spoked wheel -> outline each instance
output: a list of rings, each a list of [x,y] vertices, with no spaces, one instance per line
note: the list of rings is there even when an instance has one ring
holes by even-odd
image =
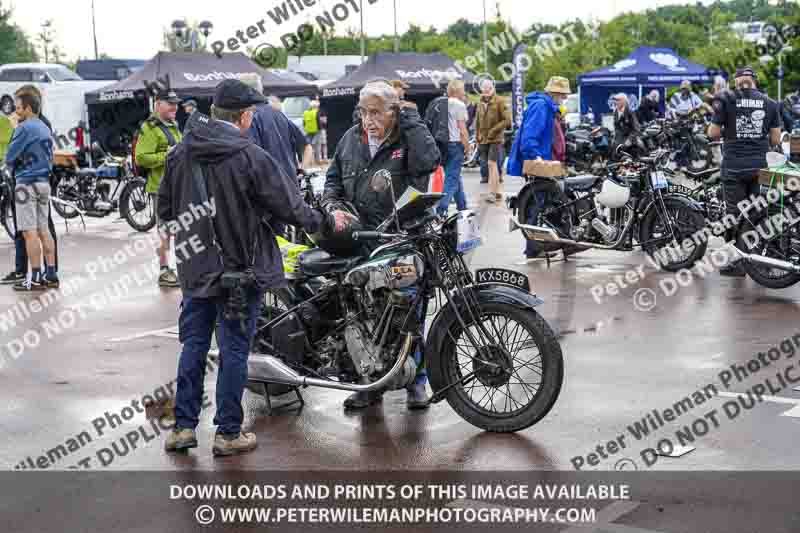
[[[11,239],[14,239],[16,232],[11,204],[10,203],[11,199],[7,199],[0,204],[0,216],[2,216],[2,222],[5,230]]]
[[[71,176],[60,179],[57,184],[55,194],[56,198],[65,202],[77,203],[77,199],[73,193],[77,186],[76,182],[77,178]],[[79,214],[76,208],[61,202],[53,201],[51,204],[56,212],[64,219],[71,219],[77,217]]]
[[[145,189],[145,182],[141,181],[126,186],[121,195],[119,201],[120,214],[129,224],[134,229],[140,232],[147,232],[155,226],[156,222],[156,218],[155,207],[151,198]]]
[[[475,345],[456,319],[451,322],[443,343],[437,367],[430,370],[442,374],[435,376],[437,382],[454,385],[449,388],[446,398],[451,407],[469,423],[486,430],[496,432],[515,432],[529,427],[541,420],[550,410],[558,397],[563,380],[563,359],[560,347],[553,332],[544,320],[534,311],[503,304],[483,304],[477,318],[491,334],[489,339],[480,334],[476,321],[465,316],[467,328],[480,345]]]
[[[704,228],[706,221],[702,213],[684,198],[678,197],[664,198],[664,209],[655,208],[648,211],[641,223],[639,240],[645,252],[649,255],[666,271],[673,272],[692,267],[696,262],[704,256],[707,248],[707,241],[703,239],[693,239]],[[670,220],[665,220],[666,215]]]
[[[759,255],[800,265],[800,229],[797,224],[790,225],[790,221],[798,221],[798,210],[792,205],[784,206],[782,214],[779,206],[772,207],[769,211],[762,211],[751,219],[751,223],[747,225],[745,230],[740,232],[737,241],[737,248],[749,254]],[[743,266],[748,275],[760,285],[773,289],[782,289],[800,282],[800,273],[793,272],[745,261]]]

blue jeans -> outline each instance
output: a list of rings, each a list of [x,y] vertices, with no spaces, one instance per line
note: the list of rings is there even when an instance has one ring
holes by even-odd
[[[207,355],[210,348],[212,335],[218,320],[220,324],[218,342],[220,350],[216,392],[216,413],[213,423],[218,426],[217,434],[236,435],[240,433],[243,416],[241,401],[247,378],[247,362],[252,339],[255,333],[256,319],[260,311],[263,294],[251,295],[244,332],[239,321],[229,321],[222,318],[223,300],[216,299],[184,297],[179,322],[179,340],[183,344],[178,367],[176,402],[176,429],[193,429],[197,427],[202,404]]]
[[[466,201],[461,173],[464,160],[464,145],[459,142],[452,142],[448,143],[447,160],[445,171],[444,195],[438,207],[439,214],[445,214],[448,209],[450,201],[454,198],[459,211],[466,209]]]

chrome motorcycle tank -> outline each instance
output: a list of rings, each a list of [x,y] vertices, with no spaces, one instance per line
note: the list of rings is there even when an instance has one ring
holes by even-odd
[[[384,288],[390,290],[407,288],[415,285],[424,272],[424,262],[422,256],[411,248],[394,248],[381,253],[381,248],[376,249],[369,260],[359,265],[348,272],[343,280],[343,284],[359,287],[371,291]]]

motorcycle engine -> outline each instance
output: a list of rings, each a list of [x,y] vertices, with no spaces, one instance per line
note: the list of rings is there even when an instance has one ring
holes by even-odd
[[[370,310],[370,319],[366,323],[353,312],[348,314],[348,325],[343,332],[349,355],[358,374],[367,381],[373,380],[381,377],[392,367],[398,356],[402,341],[401,332],[418,327],[416,313],[411,312],[412,296],[402,291],[395,290],[382,295],[361,296],[369,301],[363,302],[365,308]],[[402,371],[390,386],[390,388],[402,388],[411,383],[416,375],[416,362],[411,354],[407,359]],[[371,333],[367,327],[367,323],[374,326]]]

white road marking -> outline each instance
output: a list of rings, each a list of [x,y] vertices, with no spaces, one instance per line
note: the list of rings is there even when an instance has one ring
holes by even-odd
[[[172,338],[177,338],[177,326],[171,326],[166,328],[156,330],[152,330],[128,336],[109,339],[110,342],[123,342],[141,338],[150,336],[154,336]]]
[[[658,453],[659,456],[665,457],[678,458],[696,449],[695,447],[691,446],[674,446],[672,449],[670,454],[666,454]]]
[[[721,358],[724,354],[724,352],[721,352],[712,356],[711,357],[712,360]]]
[[[761,400],[776,403],[781,403],[794,405],[793,408],[780,414],[780,416],[786,416],[800,418],[800,399],[795,399],[783,397],[766,395],[761,397]],[[719,392],[718,395],[727,397],[736,398],[744,395],[743,393],[723,392]]]

